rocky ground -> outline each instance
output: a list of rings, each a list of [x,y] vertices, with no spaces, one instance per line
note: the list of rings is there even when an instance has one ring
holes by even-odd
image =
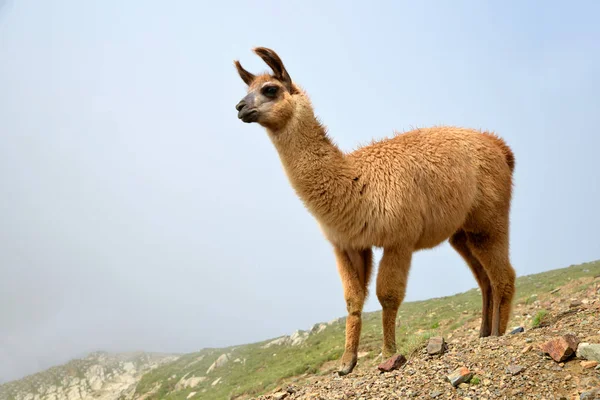
[[[389,372],[379,372],[380,359],[368,365],[359,365],[352,374],[340,377],[332,370],[323,375],[310,378],[305,382],[281,386],[271,394],[259,396],[257,400],[288,399],[392,399],[405,398],[428,399],[569,399],[600,399],[600,394],[593,389],[600,388],[600,328],[600,276],[586,290],[577,292],[566,287],[539,300],[532,299],[531,303],[514,306],[512,321],[526,328],[521,332],[498,337],[478,338],[479,320],[475,320],[445,337],[444,354],[430,355],[425,345],[413,355],[407,355],[408,361],[398,368]],[[453,385],[448,377],[455,371],[464,375],[465,382]],[[435,339],[429,350],[435,352]]]

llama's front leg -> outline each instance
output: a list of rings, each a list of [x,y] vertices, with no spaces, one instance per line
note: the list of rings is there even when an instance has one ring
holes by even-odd
[[[383,341],[383,347],[382,351],[384,360],[396,354],[395,325],[398,309],[404,298],[412,254],[409,249],[390,249],[386,248],[380,263],[377,279],[377,296],[382,307]]]
[[[342,357],[340,367],[338,371],[339,375],[345,375],[351,372],[354,368],[357,362],[357,356],[362,324],[361,315],[364,303],[367,293],[367,289],[372,263],[372,249],[360,250],[344,250],[335,246],[335,252],[338,269],[342,281],[347,310],[345,351]]]

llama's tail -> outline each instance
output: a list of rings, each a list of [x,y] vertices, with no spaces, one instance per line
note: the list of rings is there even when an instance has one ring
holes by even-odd
[[[514,154],[512,150],[506,143],[503,139],[495,135],[490,133],[486,133],[487,136],[500,148],[504,155],[508,166],[511,172],[514,172],[515,164],[515,158]]]

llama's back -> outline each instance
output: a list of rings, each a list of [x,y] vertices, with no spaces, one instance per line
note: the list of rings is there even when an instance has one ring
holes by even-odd
[[[471,212],[481,207],[499,207],[510,195],[511,171],[514,166],[514,155],[501,139],[493,135],[463,128],[440,127],[416,130],[404,133],[359,149],[348,155],[358,169],[367,186],[364,198],[364,213],[371,216],[375,226],[381,228],[379,233],[384,241],[390,240],[413,241],[418,249],[436,246],[463,225]]]

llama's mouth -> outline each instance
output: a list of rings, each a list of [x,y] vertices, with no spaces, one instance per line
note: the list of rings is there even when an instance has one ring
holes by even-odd
[[[243,122],[248,123],[256,122],[258,119],[258,114],[259,114],[257,109],[253,109],[243,108],[238,112],[238,118],[242,120]]]

